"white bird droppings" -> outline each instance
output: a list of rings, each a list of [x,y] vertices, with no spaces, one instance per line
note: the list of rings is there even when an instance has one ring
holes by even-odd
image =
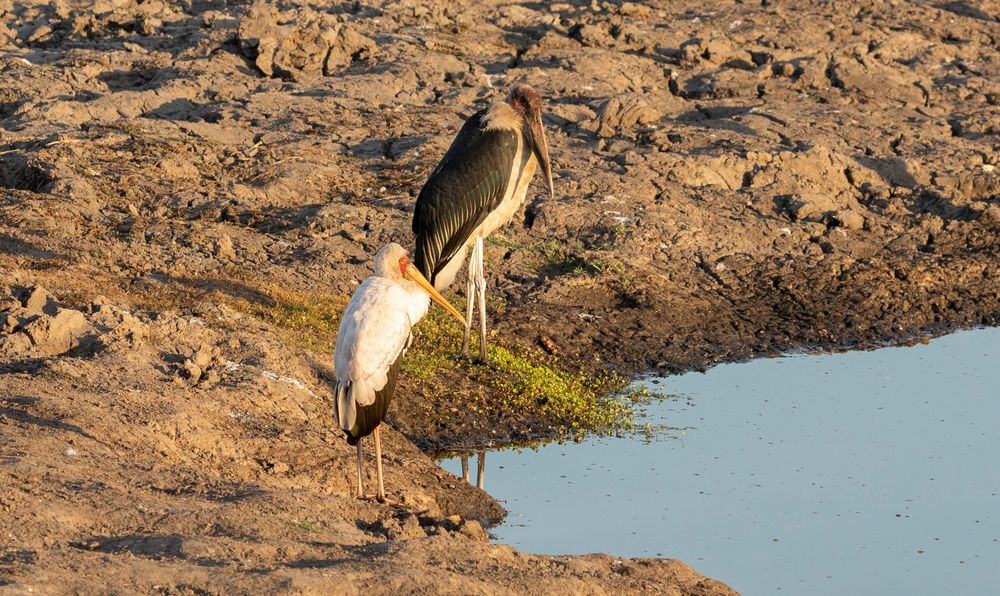
[[[316,396],[313,392],[299,380],[292,377],[279,375],[273,372],[264,370],[260,373],[267,379],[275,381],[288,383],[299,389],[307,392],[312,396]]]

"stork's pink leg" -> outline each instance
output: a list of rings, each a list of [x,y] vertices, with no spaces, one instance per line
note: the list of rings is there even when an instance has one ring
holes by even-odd
[[[363,481],[363,471],[362,448],[362,439],[359,438],[357,445],[357,487],[356,498],[364,498]]]
[[[375,451],[378,489],[377,496],[377,500],[381,503],[385,503],[385,494],[383,482],[383,477],[381,455],[381,444],[380,435],[381,423],[374,430]]]

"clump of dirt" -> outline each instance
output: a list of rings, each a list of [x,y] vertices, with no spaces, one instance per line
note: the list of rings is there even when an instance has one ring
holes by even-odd
[[[0,289],[0,333],[0,362],[22,360],[28,358],[60,355],[78,347],[94,329],[79,310],[58,307],[44,287],[37,285],[15,291]]]
[[[641,95],[636,94],[612,97],[605,102],[601,108],[595,122],[595,132],[602,137],[612,137],[627,131],[639,125],[647,125],[659,122],[661,115],[660,111],[656,108]]]
[[[315,332],[297,342],[289,333],[234,303],[268,304],[261,285],[345,299],[369,272],[371,255],[389,240],[408,246],[414,196],[466,117],[524,81],[542,93],[557,196],[535,184],[523,211],[485,247],[496,345],[538,346],[583,371],[685,370],[807,346],[862,347],[961,327],[996,324],[1000,315],[1000,207],[998,26],[986,3],[727,3],[723,2],[452,5],[419,1],[377,3],[75,1],[0,3],[0,272],[19,272],[0,282],[3,451],[0,532],[16,538],[0,556],[1,582],[77,581],[81,564],[124,591],[182,590],[312,590],[325,572],[364,587],[447,584],[464,593],[501,581],[515,590],[724,591],[667,562],[627,561],[625,574],[601,557],[557,559],[526,556],[458,536],[465,523],[438,523],[452,514],[489,523],[500,511],[489,498],[436,469],[413,447],[481,444],[555,431],[547,422],[479,407],[492,399],[488,387],[449,365],[437,376],[455,391],[430,393],[421,378],[404,378],[390,420],[407,434],[386,433],[389,482],[414,518],[349,499],[351,453],[328,428],[329,361]],[[443,559],[466,571],[464,581],[429,562]],[[399,583],[376,584],[379,572]]]
[[[280,12],[270,3],[256,3],[240,20],[239,37],[241,47],[264,75],[286,78],[293,78],[321,74],[331,75],[349,67],[353,61],[370,61],[376,56],[378,46],[373,40],[359,33],[335,15],[319,13],[309,8],[299,7],[293,12]]]

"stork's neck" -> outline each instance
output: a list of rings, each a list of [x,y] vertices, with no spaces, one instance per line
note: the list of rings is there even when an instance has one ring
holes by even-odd
[[[411,325],[416,324],[419,320],[425,316],[429,308],[430,298],[426,291],[413,281],[403,279],[398,282],[410,297],[406,306]]]
[[[503,101],[492,104],[483,117],[484,130],[511,130],[521,132],[524,122],[524,118],[508,103]]]

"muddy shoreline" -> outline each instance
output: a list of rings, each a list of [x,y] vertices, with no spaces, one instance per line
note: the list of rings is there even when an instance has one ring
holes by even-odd
[[[330,365],[318,327],[369,271],[371,254],[390,240],[409,247],[411,207],[423,182],[465,117],[523,81],[542,92],[557,197],[535,182],[521,212],[486,244],[493,341],[570,370],[672,373],[796,349],[862,347],[1000,321],[1000,24],[984,2],[735,3],[523,3],[446,7],[423,1],[337,3],[115,0],[0,2],[0,368],[6,391],[0,403],[0,586],[41,591],[328,592],[334,584],[346,592],[620,592],[727,593],[728,588],[675,561],[526,555],[488,542],[483,527],[504,515],[495,500],[436,468],[420,450],[507,441],[554,432],[554,421],[503,410],[471,366],[449,361],[432,378],[403,378],[387,435],[387,483],[400,508],[379,507],[351,499],[350,449],[327,428]],[[333,307],[313,312],[274,299],[280,292]]]

